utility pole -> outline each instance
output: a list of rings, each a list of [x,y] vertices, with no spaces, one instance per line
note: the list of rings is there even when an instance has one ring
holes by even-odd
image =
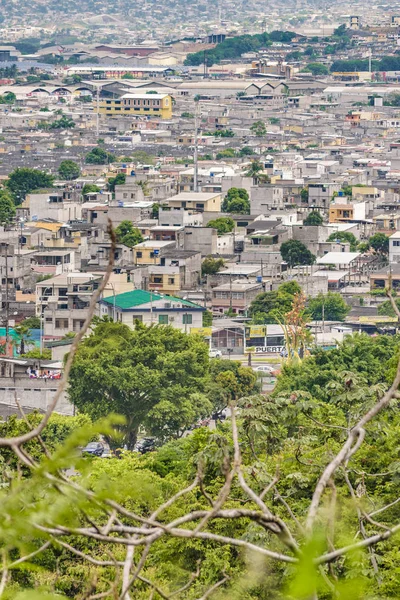
[[[9,306],[8,283],[8,243],[2,243],[2,247],[5,251],[5,277],[6,281],[5,296],[6,323],[5,322],[6,334],[6,356],[9,352]]]
[[[195,111],[195,121],[194,144],[194,192],[198,192],[198,132],[199,124],[200,108],[200,104],[197,100]]]
[[[96,108],[96,129],[97,139],[99,139],[99,124],[100,126],[99,119],[99,99],[100,89],[100,85],[98,85],[97,88]]]

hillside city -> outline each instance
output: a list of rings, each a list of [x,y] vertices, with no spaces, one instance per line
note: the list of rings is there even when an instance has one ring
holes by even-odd
[[[286,600],[350,599],[383,600],[399,598],[398,567],[398,437],[400,285],[400,9],[396,3],[367,7],[361,2],[314,3],[298,0],[266,7],[252,1],[173,3],[163,6],[149,0],[141,5],[121,0],[110,5],[102,2],[5,1],[0,8],[0,437],[1,491],[6,499],[5,520],[0,525],[3,566],[0,575],[0,596],[24,600],[39,598],[197,599]]]

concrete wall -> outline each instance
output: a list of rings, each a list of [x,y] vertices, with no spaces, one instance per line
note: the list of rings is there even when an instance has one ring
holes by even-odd
[[[250,211],[252,215],[259,215],[264,214],[273,207],[283,207],[283,189],[275,186],[264,186],[262,187],[251,187],[250,206]]]
[[[54,398],[59,380],[39,379],[30,379],[27,377],[16,377],[14,378],[0,378],[0,415],[3,411],[9,411],[8,414],[19,414],[18,408],[15,402],[15,392],[23,408],[29,411],[38,410],[44,413]],[[56,412],[67,415],[73,415],[73,407],[64,393],[57,404]]]
[[[217,231],[215,229],[204,227],[185,227],[183,234],[180,238],[180,245],[179,247],[185,250],[194,250],[200,252],[204,256],[217,253],[218,243]]]

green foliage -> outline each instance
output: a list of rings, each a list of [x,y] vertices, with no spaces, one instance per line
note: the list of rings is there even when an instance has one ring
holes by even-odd
[[[389,237],[382,233],[375,233],[369,240],[370,245],[374,250],[376,252],[382,254],[389,254]]]
[[[337,349],[329,350],[316,350],[313,355],[303,360],[301,364],[285,364],[280,377],[277,383],[276,392],[278,394],[284,391],[304,391],[310,393],[313,397],[323,401],[327,400],[329,396],[328,383],[338,378],[338,373],[345,371],[356,373],[364,378],[368,386],[372,386],[387,381],[390,376],[389,369],[392,362],[400,347],[400,336],[383,336],[371,337],[365,334],[355,334],[351,336],[347,336]]]
[[[229,217],[219,217],[215,219],[208,222],[207,227],[216,229],[219,235],[223,235],[229,233],[233,231],[235,226],[235,223],[233,219]]]
[[[303,187],[305,188],[302,188],[300,193],[301,201],[304,203],[308,202],[309,194],[308,187]]]
[[[30,329],[40,329],[41,324],[40,319],[40,318],[36,316],[32,316],[23,320],[23,324]]]
[[[94,184],[90,184],[86,183],[83,187],[82,191],[82,195],[84,196],[91,193],[96,193],[100,192],[100,188],[96,185]]]
[[[250,130],[256,137],[262,137],[266,135],[267,131],[265,124],[263,121],[257,120],[259,121],[256,121],[251,125]]]
[[[13,199],[10,193],[7,189],[0,189],[0,224],[5,225],[9,224],[14,220],[16,213],[15,205],[14,204]]]
[[[16,95],[12,92],[7,92],[1,96],[0,97],[0,104],[6,104],[11,105],[15,103],[16,99]]]
[[[306,218],[303,222],[304,225],[307,225],[318,226],[323,224],[323,219],[321,215],[318,211],[313,210],[308,214]]]
[[[301,242],[297,240],[289,240],[282,243],[280,247],[280,251],[282,256],[282,259],[291,267],[299,265],[312,265],[315,261],[315,257],[305,245]]]
[[[116,236],[118,242],[124,244],[125,246],[132,247],[139,243],[143,242],[143,237],[140,232],[139,229],[134,227],[131,221],[126,220],[121,222],[119,226],[115,230]]]
[[[28,351],[27,351],[23,354],[21,354],[22,357],[27,358],[42,360],[51,360],[52,356],[51,355],[51,350],[46,348],[41,352],[39,348],[35,348]]]
[[[254,152],[252,148],[248,146],[245,146],[241,148],[239,152],[239,157],[243,157],[250,156],[254,154]]]
[[[43,171],[37,169],[25,167],[18,167],[9,174],[6,184],[12,195],[15,203],[17,205],[21,204],[25,198],[26,194],[38,189],[47,188],[52,188],[54,181],[54,177]]]
[[[311,314],[313,320],[322,320],[322,318],[328,321],[343,321],[350,310],[350,307],[348,306],[340,293],[329,292],[325,295],[321,293],[317,296],[310,299],[308,303],[308,309]]]
[[[69,180],[76,179],[79,177],[81,171],[79,165],[75,162],[71,160],[64,160],[59,164],[58,172],[59,176],[63,179]]]
[[[236,188],[234,187],[229,189],[225,197],[221,207],[223,212],[227,212],[235,214],[250,214],[250,209],[249,194],[245,189],[241,188]]]
[[[217,160],[219,160],[227,158],[233,158],[236,156],[236,152],[234,149],[230,148],[227,148],[223,150],[219,152],[218,152],[216,156]]]
[[[123,173],[119,173],[114,177],[112,177],[108,179],[108,190],[114,193],[115,191],[115,186],[124,184],[126,181],[126,175]]]
[[[253,160],[248,170],[246,171],[245,176],[250,177],[256,178],[256,177],[260,176],[260,172],[263,171],[263,166],[260,162],[259,160]]]
[[[220,258],[216,259],[211,256],[208,256],[203,260],[202,265],[202,275],[213,275],[219,272],[219,271],[224,265],[224,259]]]
[[[107,415],[112,412],[125,415],[127,424],[123,428],[124,438],[129,448],[133,448],[140,425],[145,422],[151,427],[150,413],[157,408],[157,422],[161,420],[161,415],[164,411],[166,419],[171,419],[171,413],[176,415],[175,408],[187,411],[187,403],[189,395],[203,393],[208,367],[208,347],[198,336],[186,335],[169,326],[156,326],[146,327],[140,325],[133,331],[121,323],[100,322],[89,337],[83,341],[75,357],[73,365],[68,393],[74,405],[94,419]]]
[[[301,288],[296,281],[291,281],[283,283],[279,286],[278,290],[269,292],[264,292],[257,295],[255,299],[251,302],[248,313],[252,318],[252,322],[256,324],[281,323],[284,317],[293,307],[294,295],[301,293]]]
[[[303,70],[302,68],[302,72],[311,72],[313,76],[317,76],[326,75],[329,73],[329,69],[323,64],[318,62],[308,63],[307,65]]]
[[[87,164],[104,165],[114,161],[115,157],[113,154],[108,152],[102,148],[96,147],[91,150],[85,157],[85,161]]]
[[[213,316],[211,311],[207,310],[203,312],[202,317],[202,326],[205,327],[211,327],[212,325]]]
[[[359,242],[357,248],[357,250],[361,253],[367,253],[370,249],[370,243],[365,241],[363,242]]]
[[[61,118],[50,123],[49,128],[52,129],[71,129],[75,127],[75,122],[69,117],[65,115],[62,115]]]
[[[348,232],[339,231],[334,233],[331,233],[327,240],[329,242],[350,243],[350,252],[356,252],[358,243],[357,238],[352,233]]]
[[[397,316],[389,299],[384,302],[379,304],[378,307],[378,314],[381,315],[386,316],[393,317]],[[400,307],[400,298],[395,298],[395,302],[398,308]],[[382,289],[382,295],[385,295],[385,293]]]

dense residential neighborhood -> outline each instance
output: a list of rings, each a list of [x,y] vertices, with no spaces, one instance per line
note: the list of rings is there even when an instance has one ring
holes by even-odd
[[[18,600],[59,599],[178,600],[394,600],[400,597],[398,532],[399,526],[398,464],[400,361],[400,12],[397,4],[374,5],[338,0],[331,4],[296,0],[271,6],[237,0],[136,4],[134,0],[4,1],[0,7],[0,486],[4,509],[0,523],[0,597]]]

